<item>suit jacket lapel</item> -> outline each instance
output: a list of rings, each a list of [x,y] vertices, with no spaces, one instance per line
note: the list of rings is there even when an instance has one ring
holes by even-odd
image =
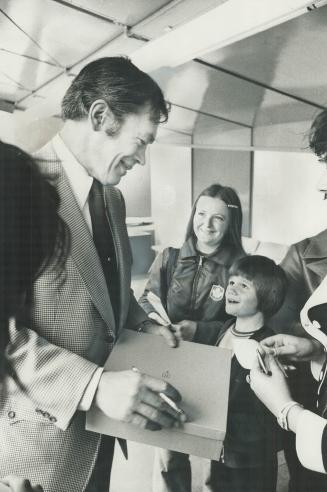
[[[115,332],[115,322],[107,287],[101,264],[92,237],[76,200],[70,187],[68,179],[57,156],[52,149],[52,155],[46,157],[46,163],[42,156],[38,156],[42,161],[42,171],[52,179],[54,178],[57,189],[61,199],[60,206],[60,214],[70,229],[71,235],[71,256],[89,293],[94,304],[108,327],[111,337]]]

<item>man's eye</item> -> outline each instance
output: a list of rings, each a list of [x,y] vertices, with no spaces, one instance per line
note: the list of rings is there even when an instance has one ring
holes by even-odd
[[[247,289],[248,289],[248,285],[243,283],[241,284],[242,288]]]
[[[143,139],[139,138],[138,139],[139,143],[144,146],[146,145],[146,143]]]

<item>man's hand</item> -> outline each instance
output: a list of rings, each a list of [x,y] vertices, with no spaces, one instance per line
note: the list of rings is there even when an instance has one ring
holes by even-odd
[[[177,340],[171,329],[171,325],[168,324],[157,315],[156,322],[146,321],[143,325],[143,331],[147,333],[158,335],[162,336],[165,340],[168,345],[173,348],[178,345]]]
[[[260,342],[261,346],[266,353],[275,356],[277,356],[290,361],[304,361],[313,360],[320,357],[323,352],[323,346],[316,340],[294,336],[292,335],[278,334],[265,339]]]
[[[175,402],[179,402],[181,398],[180,394],[174,387],[162,380],[154,378],[136,371],[130,370],[125,371],[113,372],[104,371],[101,377],[95,397],[95,404],[99,408],[109,417],[114,419],[131,423],[139,427],[148,429],[155,430],[180,426],[186,419],[185,413],[181,409],[177,411],[164,401],[160,394],[163,393]]]
[[[1,479],[0,484],[0,492],[43,492],[43,488],[39,485],[33,487],[28,479],[21,478],[13,475],[5,477]]]
[[[271,372],[271,375],[267,375],[263,373],[258,361],[256,360],[250,374],[250,384],[251,388],[257,396],[272,413],[277,416],[281,408],[287,403],[292,400],[291,394],[284,375],[274,357],[268,356],[264,359]]]
[[[182,320],[180,323],[171,325],[171,329],[174,333],[179,341],[180,340],[192,341],[194,337],[197,327],[197,323],[193,321],[187,320]]]

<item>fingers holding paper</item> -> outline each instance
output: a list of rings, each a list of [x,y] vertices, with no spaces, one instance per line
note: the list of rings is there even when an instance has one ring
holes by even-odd
[[[105,371],[102,375],[95,397],[95,404],[109,417],[114,419],[131,423],[139,427],[154,430],[179,426],[186,420],[184,412],[176,404],[181,400],[181,396],[175,388],[162,380],[154,378],[136,371],[123,371],[113,372]],[[168,397],[169,402],[165,401],[162,395]]]
[[[250,384],[251,388],[257,396],[271,412],[277,415],[280,408],[286,403],[292,399],[287,383],[286,379],[276,359],[273,356],[269,355],[264,358],[270,373],[269,375],[264,373],[258,360],[256,360],[250,374]]]
[[[265,352],[274,356],[279,356],[292,361],[302,361],[311,360],[319,355],[324,351],[322,346],[318,341],[311,339],[298,337],[291,335],[279,334],[267,338],[260,343]]]

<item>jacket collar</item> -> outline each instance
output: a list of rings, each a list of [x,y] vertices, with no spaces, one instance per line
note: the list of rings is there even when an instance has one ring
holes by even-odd
[[[307,268],[313,272],[321,278],[324,278],[327,274],[327,229],[317,235],[309,239],[307,245],[302,254],[302,257],[305,262]]]
[[[225,247],[221,247],[214,253],[210,255],[206,256],[206,257],[215,262],[224,266],[228,267],[232,264],[235,259],[235,257],[232,253],[230,249]],[[199,256],[199,252],[196,249],[193,238],[191,237],[185,241],[180,250],[180,256],[179,254],[180,259],[185,259]]]

